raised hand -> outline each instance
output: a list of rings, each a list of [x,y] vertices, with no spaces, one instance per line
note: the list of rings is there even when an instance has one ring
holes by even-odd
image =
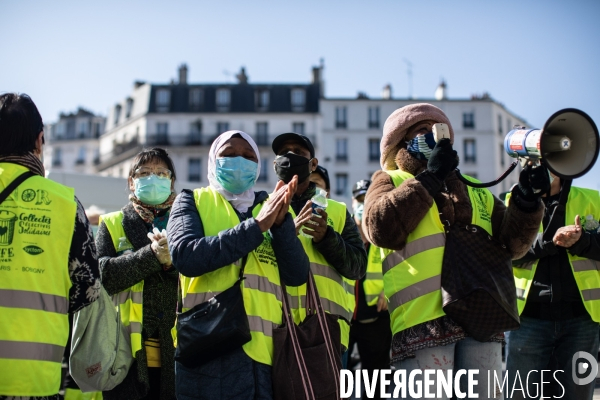
[[[296,235],[299,235],[300,231],[301,228],[311,219],[312,215],[312,201],[309,200],[305,205],[300,212],[296,217],[294,220],[294,222],[296,230]]]
[[[557,246],[568,248],[575,244],[578,241],[582,234],[582,229],[580,217],[578,214],[575,218],[575,223],[576,224],[562,227],[557,230],[553,238],[553,243]]]
[[[266,232],[275,222],[281,210],[285,203],[285,199],[288,195],[287,191],[288,189],[287,185],[279,185],[279,189],[275,191],[264,204],[259,213],[255,218],[262,232]]]

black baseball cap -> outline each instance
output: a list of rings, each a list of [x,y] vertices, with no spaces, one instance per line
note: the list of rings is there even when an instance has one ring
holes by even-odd
[[[353,198],[355,199],[361,195],[362,195],[366,194],[371,182],[370,180],[361,180],[357,182],[356,182],[352,190]]]
[[[323,179],[325,183],[327,191],[328,190],[330,189],[330,181],[328,171],[323,167],[319,165],[318,165],[315,171],[314,171],[311,173],[319,174]]]
[[[312,159],[315,155],[314,148],[310,140],[307,136],[293,132],[284,133],[279,135],[273,140],[272,145],[272,149],[277,156],[278,151],[285,141],[291,140],[305,144],[310,153]]]

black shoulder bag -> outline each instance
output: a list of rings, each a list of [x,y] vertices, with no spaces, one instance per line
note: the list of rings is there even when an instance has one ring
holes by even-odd
[[[231,287],[213,297],[205,302],[198,305],[185,312],[181,313],[181,301],[179,301],[177,312],[177,346],[175,352],[175,360],[189,367],[194,367],[205,363],[240,347],[251,340],[249,324],[244,305],[241,289],[241,284],[244,278],[243,273],[246,261],[245,257],[237,280]]]
[[[491,236],[481,227],[474,225],[450,224],[446,222],[445,230],[446,236],[446,243],[444,251],[441,281],[442,293],[442,305],[445,313],[475,339],[482,342],[490,340],[494,335],[507,331],[516,330],[521,326],[517,306],[516,291],[512,268],[511,255],[506,246]]]

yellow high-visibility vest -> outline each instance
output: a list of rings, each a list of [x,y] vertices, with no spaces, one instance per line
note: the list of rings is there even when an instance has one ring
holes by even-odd
[[[300,235],[299,238],[305,250],[310,262],[310,267],[314,277],[323,308],[327,312],[341,316],[339,322],[341,334],[341,344],[347,349],[349,342],[349,324],[354,313],[355,301],[354,287],[355,281],[343,277],[334,267],[329,264],[325,258],[313,245],[312,239]],[[326,212],[329,218],[327,222],[337,233],[341,234],[344,228],[346,219],[346,204],[329,199]],[[306,316],[306,284],[296,287],[287,287],[287,291],[292,297],[292,311],[296,323],[302,322]],[[290,206],[289,211],[295,218],[295,214]]]
[[[443,316],[441,288],[441,275],[445,241],[445,232],[435,201],[430,209],[414,230],[408,235],[405,247],[401,250],[395,251],[387,249],[383,250],[384,259],[382,263],[383,269],[384,290],[389,302],[392,333],[395,334],[411,327]],[[467,186],[472,209],[472,224],[483,228],[488,234],[492,235],[491,217],[494,205],[494,197],[488,189],[480,189]],[[404,180],[415,177],[411,174],[400,170],[386,171],[397,188]],[[473,181],[477,181],[472,178],[466,177]]]
[[[377,305],[380,293],[383,291],[383,279],[382,266],[381,249],[373,244],[369,244],[369,248],[366,275],[366,278],[363,283],[363,287],[367,304],[367,305],[372,306]]]
[[[69,275],[69,255],[75,222],[77,206],[72,189],[40,176],[33,176],[19,185],[0,206],[0,395],[17,396],[47,396],[59,393],[61,377],[61,364],[69,333],[68,311],[69,307],[69,290],[72,285]],[[0,163],[0,191],[28,169],[19,165],[10,163]]]
[[[271,243],[271,238],[268,232],[264,232],[264,241],[254,250],[247,255],[244,270],[244,279],[241,285],[243,300],[248,319],[252,339],[242,347],[245,353],[254,360],[263,364],[272,365],[273,355],[273,345],[272,330],[282,324],[282,293],[277,262]],[[197,277],[186,277],[180,274],[182,297],[182,311],[186,311],[229,288],[237,281],[241,266],[241,259],[234,263]],[[209,186],[194,190],[194,199],[203,225],[205,236],[216,236],[222,231],[235,227],[240,221],[231,204],[220,194]],[[259,204],[253,208],[253,216],[257,216],[263,206]]]
[[[130,336],[131,347],[133,356],[135,359],[137,351],[141,350],[142,346],[142,337],[141,337],[143,318],[143,294],[144,280],[112,296],[113,303],[120,308],[119,313],[123,325],[127,330]],[[123,218],[122,210],[100,216],[100,223],[104,223],[108,230],[111,236],[115,250],[119,249],[119,239],[126,237],[122,224]]]
[[[570,254],[567,249],[568,257],[583,303],[591,318],[596,322],[600,322],[600,262]],[[598,191],[575,187],[571,187],[567,201],[565,218],[568,225],[574,222],[576,214],[580,216],[583,221],[587,215],[593,215],[595,219],[600,218],[600,195]],[[539,260],[519,265],[513,264],[513,271],[517,293],[517,304],[520,315],[524,309]],[[543,233],[543,224],[540,224],[538,239]],[[510,201],[510,192],[505,199],[506,205]]]

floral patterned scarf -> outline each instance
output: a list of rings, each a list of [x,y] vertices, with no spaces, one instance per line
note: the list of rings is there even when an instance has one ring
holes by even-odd
[[[145,223],[153,224],[156,216],[164,210],[170,209],[176,197],[176,193],[172,193],[165,202],[157,205],[149,205],[144,203],[132,194],[129,195],[129,199],[132,203],[135,210]]]

